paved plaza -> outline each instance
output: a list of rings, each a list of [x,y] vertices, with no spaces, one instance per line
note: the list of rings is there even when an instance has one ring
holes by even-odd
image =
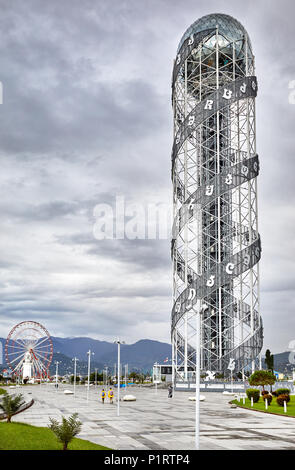
[[[101,387],[91,387],[88,403],[86,386],[77,386],[76,396],[63,394],[64,389],[72,389],[69,385],[60,385],[57,392],[52,384],[23,387],[15,392],[20,390],[29,402],[32,397],[36,401],[31,408],[13,418],[13,420],[39,426],[48,426],[50,416],[59,419],[64,415],[69,415],[77,411],[83,426],[79,437],[114,449],[137,450],[183,450],[194,449],[194,433],[195,403],[188,400],[189,392],[176,392],[172,399],[168,399],[167,390],[159,389],[156,394],[155,389],[135,387],[126,392],[136,395],[137,402],[120,402],[120,417],[117,417],[117,402],[112,405],[107,402],[103,405],[99,400]],[[205,393],[206,400],[200,403],[201,413],[201,430],[200,445],[203,450],[295,449],[295,419],[265,414],[238,408],[232,409],[228,403],[231,398],[218,393]],[[121,396],[127,393],[122,390]]]

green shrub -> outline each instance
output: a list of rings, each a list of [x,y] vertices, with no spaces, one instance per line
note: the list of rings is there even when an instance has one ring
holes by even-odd
[[[1,388],[0,389],[0,395],[6,394],[7,392],[5,389]]]
[[[276,392],[276,396],[288,394],[289,396],[290,392],[290,389],[288,388],[282,388],[278,389],[274,392]]]
[[[276,382],[276,378],[272,372],[263,370],[256,370],[249,378],[249,384],[252,386],[262,386],[263,390],[265,385],[272,385]]]
[[[273,398],[271,394],[265,394],[264,393],[263,398],[264,403],[266,399],[268,403],[268,405],[270,405],[272,401],[272,397]]]
[[[251,400],[251,398],[253,398],[253,402],[255,403],[259,401],[260,395],[260,390],[258,389],[254,389],[250,388],[246,390],[246,393],[249,400]]]
[[[7,420],[8,423],[12,422],[11,421],[12,416],[17,413],[25,402],[22,395],[23,394],[11,395],[7,394],[4,394],[0,403],[0,409],[5,413]]]
[[[289,394],[281,394],[283,395],[279,395],[276,400],[278,405],[280,406],[284,406],[284,402],[285,400],[287,404],[290,400],[290,398]]]
[[[69,442],[81,431],[82,423],[78,419],[78,413],[75,413],[67,419],[63,415],[61,424],[56,420],[52,418],[49,418],[50,422],[49,429],[51,429],[56,436],[59,441],[63,444],[63,450],[67,450]]]

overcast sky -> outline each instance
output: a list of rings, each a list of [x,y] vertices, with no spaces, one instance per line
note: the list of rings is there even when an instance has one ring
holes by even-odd
[[[172,282],[169,240],[119,240],[98,241],[93,237],[94,207],[101,203],[113,204],[116,196],[124,196],[127,201],[170,203],[171,199],[170,160],[172,141],[171,70],[179,40],[188,26],[202,15],[217,12],[229,14],[240,20],[250,34],[255,54],[259,87],[257,102],[257,141],[262,171],[258,180],[259,223],[263,249],[261,267],[261,312],[265,327],[264,351],[268,346],[275,352],[286,350],[290,341],[295,338],[294,293],[294,126],[295,106],[288,102],[288,83],[295,78],[294,28],[295,6],[293,0],[233,0],[96,0],[2,1],[0,20],[0,76],[4,89],[4,102],[0,107],[0,205],[1,221],[0,288],[0,336],[5,337],[15,324],[24,320],[40,321],[55,336],[88,336],[112,341],[118,334],[129,343],[146,337],[169,342]]]

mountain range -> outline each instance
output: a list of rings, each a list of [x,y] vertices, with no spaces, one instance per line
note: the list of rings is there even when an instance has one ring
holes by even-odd
[[[87,373],[87,364],[88,358],[87,353],[90,349],[93,354],[91,358],[91,368],[92,372],[96,368],[100,371],[107,366],[112,372],[117,362],[117,344],[85,337],[64,338],[58,337],[51,337],[53,344],[54,357],[50,369],[51,374],[55,372],[55,368],[54,361],[58,360],[61,364],[59,366],[59,373],[63,374],[73,370],[73,365],[72,358],[76,357],[79,360],[77,364],[77,372],[83,374]],[[146,339],[142,339],[133,344],[121,344],[121,365],[128,364],[128,371],[135,370],[146,372],[150,372],[154,363],[157,362],[162,363],[166,358],[171,359],[171,345],[167,343]],[[5,368],[5,359],[4,350],[5,338],[0,338],[3,348],[3,364]]]
[[[52,337],[54,355],[50,370],[51,375],[55,373],[55,361],[59,361],[59,374],[73,373],[73,362],[72,360],[75,356],[78,360],[77,365],[77,373],[83,375],[87,374],[87,364],[88,358],[87,353],[90,349],[93,354],[91,358],[91,372],[96,368],[100,371],[107,366],[109,368],[109,372],[113,373],[117,359],[117,344],[86,337],[70,337],[66,338],[56,337]],[[145,372],[150,372],[155,362],[162,363],[167,357],[171,365],[171,345],[167,343],[147,339],[143,339],[131,344],[121,344],[121,363],[123,366],[127,363],[129,372],[133,370]],[[293,370],[294,365],[289,363],[289,352],[274,354],[274,370],[281,372]],[[4,350],[5,338],[0,338],[2,345],[3,357],[1,362],[1,348],[0,351],[0,371],[2,361],[3,365],[2,369],[6,367]]]

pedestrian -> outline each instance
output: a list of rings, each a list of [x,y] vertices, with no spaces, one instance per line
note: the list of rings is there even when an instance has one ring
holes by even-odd
[[[172,398],[173,394],[173,388],[171,384],[168,386],[168,398]]]
[[[113,404],[113,401],[114,393],[112,389],[111,387],[108,393],[108,396],[110,400],[110,403]]]
[[[104,405],[105,396],[106,398],[106,393],[104,389],[102,389],[101,396],[102,402]]]

